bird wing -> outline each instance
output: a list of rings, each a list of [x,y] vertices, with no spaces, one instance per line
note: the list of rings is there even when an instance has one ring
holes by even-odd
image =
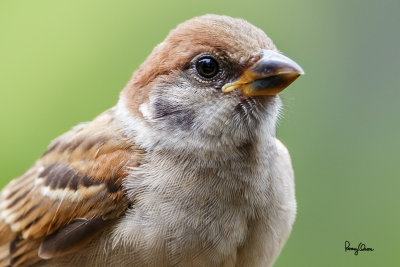
[[[86,245],[103,227],[123,214],[130,204],[129,200],[125,195],[122,184],[129,168],[139,166],[143,151],[133,144],[124,134],[119,124],[113,117],[114,110],[110,109],[90,123],[80,124],[54,141],[33,167],[20,177],[12,181],[0,194],[0,266],[24,266],[29,265],[41,259],[47,259],[70,253]]]

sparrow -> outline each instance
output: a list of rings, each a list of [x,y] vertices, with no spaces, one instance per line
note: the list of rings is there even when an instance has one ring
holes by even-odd
[[[279,93],[304,73],[299,65],[278,51],[273,42],[263,31],[242,19],[216,15],[204,15],[186,21],[170,32],[164,41],[155,47],[151,54],[137,70],[121,93],[117,104],[90,122],[80,124],[53,141],[34,166],[20,177],[10,182],[2,191],[0,197],[0,266],[272,266],[290,233],[295,219],[296,207],[293,170],[288,150],[276,137],[276,125],[282,106]]]

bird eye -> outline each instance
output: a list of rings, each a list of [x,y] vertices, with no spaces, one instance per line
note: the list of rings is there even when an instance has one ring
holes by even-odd
[[[204,56],[200,58],[196,62],[195,66],[198,73],[201,77],[209,79],[214,77],[218,74],[219,70],[219,66],[217,61],[211,56]]]

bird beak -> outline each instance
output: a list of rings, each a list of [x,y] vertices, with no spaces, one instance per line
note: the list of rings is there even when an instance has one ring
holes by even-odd
[[[254,96],[266,95],[271,96],[276,95],[296,80],[299,76],[304,74],[303,69],[295,62],[289,58],[279,53],[269,50],[262,50],[262,57],[254,64],[244,71],[241,77],[236,82],[227,84],[223,86],[222,91],[224,93],[228,93],[240,88],[245,96],[249,97]]]

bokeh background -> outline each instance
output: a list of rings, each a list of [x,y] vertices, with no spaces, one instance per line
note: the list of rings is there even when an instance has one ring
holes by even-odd
[[[156,44],[162,41],[169,31],[179,23],[194,16],[209,13],[225,14],[246,19],[266,31],[284,53],[300,63],[307,73],[284,92],[285,113],[278,130],[278,135],[290,150],[296,174],[298,216],[291,236],[275,266],[400,266],[399,188],[400,142],[400,0],[376,0],[240,1],[106,1],[102,0],[36,1],[1,0],[0,7],[0,188],[13,178],[23,173],[39,157],[51,140],[81,121],[88,121],[117,102],[119,91]],[[356,246],[360,241],[376,250],[356,256],[343,250],[346,239]]]

